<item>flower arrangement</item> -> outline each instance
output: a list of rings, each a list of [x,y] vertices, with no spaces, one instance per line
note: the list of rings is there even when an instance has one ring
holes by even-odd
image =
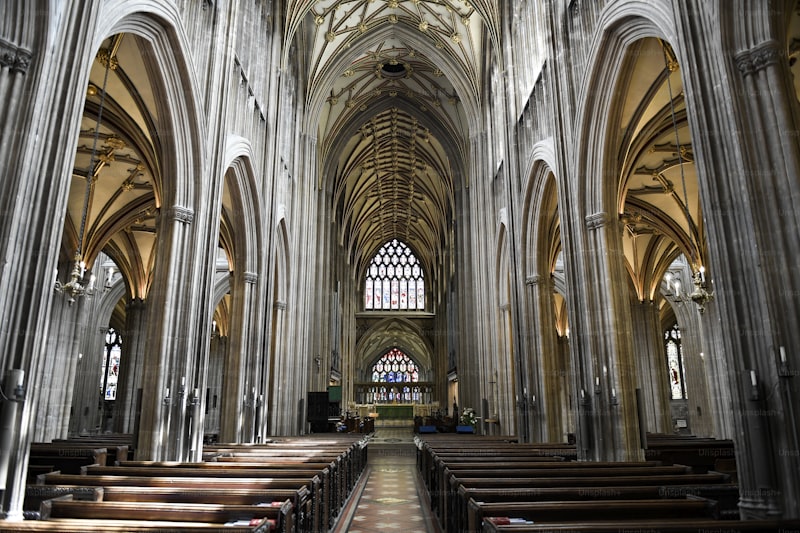
[[[460,423],[463,425],[470,425],[474,427],[476,426],[477,420],[476,414],[473,408],[467,406],[463,411],[460,417]]]

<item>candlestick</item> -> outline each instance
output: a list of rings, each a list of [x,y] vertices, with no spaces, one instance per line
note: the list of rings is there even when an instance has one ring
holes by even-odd
[[[754,370],[750,370],[750,373],[751,383],[753,387],[757,386],[757,382],[756,373]]]
[[[786,355],[784,346],[780,346],[779,348],[780,354],[780,359],[781,363],[785,364],[786,362]]]

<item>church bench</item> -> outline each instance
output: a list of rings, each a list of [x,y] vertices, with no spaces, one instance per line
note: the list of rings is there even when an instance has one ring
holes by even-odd
[[[445,461],[456,460],[477,461],[485,458],[496,457],[524,458],[532,460],[569,461],[577,459],[574,448],[565,448],[561,445],[546,446],[502,443],[498,446],[491,442],[486,445],[467,447],[455,446],[442,448],[420,441],[417,447],[417,467],[420,472],[425,472],[434,467],[438,460]]]
[[[34,483],[36,479],[39,475],[55,471],[56,469],[55,464],[28,464],[26,475],[26,482],[29,484]]]
[[[116,520],[64,519],[36,520],[27,520],[15,522],[0,521],[0,533],[20,533],[31,532],[54,533],[191,533],[266,533],[270,526],[266,520],[252,525],[230,525],[184,522]]]
[[[437,455],[434,459],[434,463],[428,471],[422,473],[428,487],[437,487],[442,486],[440,480],[446,479],[447,471],[489,470],[510,469],[521,472],[546,469],[593,472],[599,469],[603,469],[606,476],[619,469],[625,468],[624,474],[629,474],[639,468],[650,468],[663,466],[656,462],[581,462],[552,460],[552,458],[528,458],[516,457],[510,458],[504,457],[487,458],[443,458]],[[661,471],[648,470],[647,473],[681,473],[686,472],[685,468],[672,466]]]
[[[51,473],[39,477],[38,483],[44,485],[53,485],[63,487],[81,486],[86,487],[121,487],[176,488],[187,490],[206,489],[224,492],[241,489],[259,489],[263,490],[284,489],[300,489],[306,486],[312,503],[312,521],[315,531],[326,531],[327,525],[322,506],[321,481],[316,475],[312,480],[301,478],[244,478],[204,477],[167,477],[78,475]]]
[[[555,460],[565,460],[569,461],[578,459],[576,449],[572,446],[560,443],[548,444],[523,444],[492,441],[463,445],[454,442],[438,443],[433,443],[417,438],[417,466],[420,471],[424,471],[434,463],[434,457],[446,458],[469,457],[518,456],[532,458],[536,457],[551,458]]]
[[[466,516],[465,508],[458,495],[461,486],[471,489],[494,489],[510,491],[546,488],[560,488],[609,490],[615,487],[656,485],[661,486],[683,486],[709,484],[724,484],[729,480],[728,476],[719,473],[697,474],[684,474],[613,476],[603,476],[599,471],[597,476],[570,476],[565,472],[562,476],[523,478],[506,477],[500,478],[487,475],[471,478],[453,474],[448,479],[449,485],[445,490],[441,490],[430,500],[432,510],[446,529],[447,515],[458,516]]]
[[[254,505],[287,500],[291,503],[294,510],[293,521],[297,530],[302,532],[319,530],[318,526],[314,526],[313,502],[306,486],[298,489],[229,489],[222,491],[212,488],[142,487],[131,487],[107,486],[102,488],[101,497],[102,501],[126,502],[147,502],[237,505]]]
[[[647,447],[644,451],[646,458],[662,461],[666,464],[683,464],[692,467],[697,473],[701,473],[717,469],[721,462],[732,463],[732,468],[735,472],[735,451],[732,440],[714,439],[701,439],[694,437],[665,437],[655,438],[648,436]]]
[[[107,475],[148,475],[166,476],[173,475],[181,476],[238,477],[259,477],[263,475],[274,477],[286,477],[319,476],[322,480],[321,498],[315,501],[320,504],[320,514],[324,513],[326,518],[321,521],[323,525],[332,523],[346,499],[348,489],[345,485],[344,472],[339,472],[330,462],[289,464],[284,462],[249,462],[245,463],[207,462],[134,461],[127,461],[116,467],[99,468],[91,467],[85,469],[86,474]]]
[[[325,447],[317,451],[303,447],[298,449],[269,447],[265,446],[254,447],[250,446],[238,448],[229,446],[215,450],[213,455],[207,453],[203,455],[207,462],[218,462],[222,463],[237,462],[274,462],[279,463],[294,460],[299,460],[312,462],[321,460],[330,461],[329,471],[334,483],[338,488],[336,492],[338,498],[331,510],[338,514],[338,505],[342,505],[355,486],[366,465],[367,459],[366,447],[360,442],[348,445],[344,450],[339,447]]]
[[[660,466],[648,466],[644,467],[632,466],[613,467],[605,463],[579,463],[560,463],[561,468],[518,468],[506,465],[491,465],[491,467],[475,468],[468,467],[462,468],[457,465],[448,465],[444,467],[434,485],[441,496],[440,500],[445,504],[447,499],[457,491],[457,485],[452,485],[451,478],[457,476],[461,478],[476,478],[501,479],[506,480],[518,478],[529,479],[563,479],[578,480],[582,478],[597,479],[607,479],[615,477],[636,478],[641,480],[645,477],[668,475],[680,476],[689,473],[689,468],[677,466],[664,467]],[[448,508],[444,505],[433,509],[441,517],[439,510]],[[646,484],[643,480],[639,484]]]
[[[317,440],[285,442],[281,441],[267,444],[253,444],[235,445],[227,444],[208,447],[204,448],[203,457],[205,461],[247,461],[251,459],[255,461],[262,461],[280,457],[307,460],[317,458],[336,463],[336,470],[341,469],[346,475],[344,485],[351,490],[366,465],[367,459],[367,442],[363,437],[357,440],[348,439],[344,442],[332,441],[322,441],[320,446],[307,446]]]
[[[179,466],[167,467],[163,466],[115,467],[88,466],[84,470],[86,475],[101,476],[121,476],[160,477],[165,478],[172,477],[193,478],[197,477],[234,479],[249,478],[268,478],[277,479],[284,478],[321,479],[320,488],[315,498],[315,503],[319,504],[320,527],[325,531],[333,519],[338,513],[338,509],[334,511],[334,506],[343,505],[339,488],[330,476],[330,472],[327,467],[320,469],[311,469],[275,468],[268,464],[255,468],[225,468],[202,466],[207,463],[177,463],[177,465],[188,464],[193,466]]]
[[[484,520],[482,529],[475,533],[619,533],[624,532],[669,533],[788,533],[800,531],[800,520],[762,520],[736,521],[728,520],[720,521],[704,519],[687,519],[676,517],[669,520],[630,520],[626,521],[614,520],[582,522],[568,522],[562,523],[505,525],[498,523],[501,519],[494,517]]]
[[[49,443],[31,443],[31,453],[37,448],[51,447],[56,448],[80,447],[87,448],[105,448],[107,451],[107,459],[106,464],[114,464],[116,461],[125,460],[132,458],[134,445],[133,441],[111,438],[74,438],[70,439],[55,439]]]
[[[23,510],[28,515],[32,514],[38,517],[41,504],[43,501],[67,495],[72,495],[75,500],[97,501],[102,499],[102,489],[97,487],[69,486],[38,485],[34,484],[27,484],[23,504]]]
[[[102,448],[68,445],[38,444],[33,442],[29,451],[29,467],[47,466],[65,473],[79,473],[82,466],[94,464],[107,465],[108,452],[107,448]]]
[[[601,520],[616,520],[621,521],[643,519],[660,519],[666,521],[675,517],[717,519],[716,502],[700,498],[667,500],[658,499],[615,500],[538,502],[517,502],[487,503],[470,500],[468,506],[467,531],[480,531],[485,516],[506,516],[520,518],[536,523],[560,523],[577,521],[582,522]]]
[[[518,489],[472,488],[460,485],[448,515],[448,530],[456,532],[465,530],[468,514],[468,503],[470,499],[478,502],[489,503],[568,501],[654,499],[672,499],[696,496],[716,501],[720,519],[738,519],[739,515],[738,505],[739,493],[738,486],[731,484],[721,485],[665,486],[650,485],[603,487],[561,487]]]
[[[52,518],[73,518],[99,520],[121,519],[136,521],[188,522],[215,523],[221,526],[229,522],[242,521],[253,523],[261,523],[266,520],[273,525],[268,529],[280,533],[295,533],[293,520],[294,516],[291,502],[287,501],[265,506],[255,505],[222,505],[189,503],[90,501],[74,501],[71,495],[67,495],[42,502],[40,513],[43,522]]]

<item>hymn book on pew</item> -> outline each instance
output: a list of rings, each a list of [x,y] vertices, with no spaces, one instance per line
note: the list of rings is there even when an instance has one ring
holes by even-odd
[[[488,517],[487,520],[489,520],[496,525],[514,525],[521,524],[530,525],[534,523],[533,521],[522,518],[506,517]]]

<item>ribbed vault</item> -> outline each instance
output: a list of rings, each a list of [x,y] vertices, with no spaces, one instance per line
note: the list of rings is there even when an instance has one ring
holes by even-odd
[[[471,117],[479,117],[484,58],[490,40],[496,42],[497,8],[486,0],[302,0],[290,3],[287,13],[288,40],[300,37],[309,44],[306,106],[315,123],[306,125],[315,134],[323,162],[320,186],[331,192],[339,242],[360,274],[377,249],[390,239],[398,238],[410,245],[428,272],[435,271],[452,226],[454,194],[466,160]]]

